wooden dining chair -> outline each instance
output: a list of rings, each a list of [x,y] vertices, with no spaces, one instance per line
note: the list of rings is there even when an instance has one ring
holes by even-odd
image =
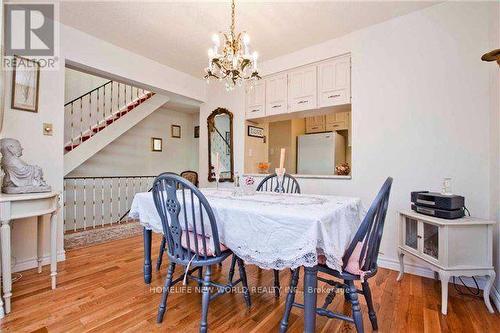
[[[261,181],[257,187],[257,191],[264,192],[278,192],[278,187],[277,174],[275,173],[267,176]],[[284,193],[295,193],[300,194],[301,192],[298,182],[294,177],[289,174],[285,173],[282,186]],[[275,297],[280,297],[280,289],[279,270],[274,270],[274,283]]]
[[[220,243],[215,216],[209,203],[203,194],[192,183],[177,175],[169,173],[164,173],[157,177],[154,182],[152,191],[154,202],[162,223],[163,232],[167,242],[167,253],[169,260],[169,265],[157,316],[157,322],[161,323],[165,314],[167,300],[170,288],[185,278],[197,281],[202,287],[202,310],[199,332],[206,332],[208,327],[207,319],[209,303],[221,295],[231,290],[237,284],[241,283],[243,288],[243,295],[246,303],[249,308],[251,303],[246,274],[243,260],[235,256],[239,269],[239,279],[233,282],[231,278],[226,285],[216,283],[211,281],[211,266],[221,262],[233,254],[233,252]],[[174,280],[173,275],[177,264],[185,267],[185,274]],[[214,294],[210,293],[209,286],[218,289]],[[203,269],[204,275],[203,279],[200,275]],[[198,271],[198,276],[191,275]]]
[[[257,191],[274,192],[278,192],[278,184],[276,172],[267,176],[261,181],[257,187]],[[283,181],[283,189],[284,193],[296,193],[300,194],[301,192],[298,182],[294,177],[289,174],[285,173]]]
[[[368,280],[377,273],[377,261],[391,189],[393,179],[388,177],[373,202],[349,246],[342,257],[343,264],[341,272],[326,266],[326,258],[318,255],[318,271],[325,273],[343,281],[330,280],[319,276],[317,279],[334,287],[327,296],[322,307],[315,310],[316,314],[330,318],[335,318],[354,323],[358,333],[363,332],[363,326],[361,310],[357,294],[362,294],[366,299],[369,317],[373,330],[379,329]],[[303,308],[303,304],[294,303],[296,289],[299,277],[299,267],[293,271],[289,292],[287,296],[284,314],[280,326],[280,332],[286,332],[292,306]],[[335,297],[338,288],[342,288],[344,292],[344,297],[350,301],[352,309],[352,317],[341,313],[337,313],[327,309]],[[354,281],[361,281],[362,291],[356,288]]]
[[[199,183],[198,177],[198,173],[194,171],[188,170],[187,170],[180,173],[180,176],[188,180],[192,183],[197,187],[198,187]]]
[[[191,183],[197,187],[199,186],[198,176],[197,172],[189,170],[180,173],[180,176],[186,179],[191,182]],[[162,261],[164,254],[166,244],[166,240],[163,236],[160,246],[159,255],[158,255],[156,267],[157,271],[159,271],[161,267]],[[176,173],[171,173],[174,174]]]

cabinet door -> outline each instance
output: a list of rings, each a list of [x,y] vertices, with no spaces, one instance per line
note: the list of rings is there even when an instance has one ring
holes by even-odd
[[[313,133],[324,132],[325,130],[325,116],[316,116],[312,117],[307,117],[306,120],[306,133]]]
[[[255,83],[254,87],[247,90],[246,99],[246,113],[247,119],[261,117],[265,116],[265,80],[260,80]]]
[[[439,227],[435,225],[428,223],[422,222],[423,226],[423,237],[422,252],[427,255],[436,260],[439,260]]]
[[[351,74],[350,56],[345,56],[336,58],[318,65],[318,81],[319,107],[336,106],[334,105],[350,104],[351,100],[350,80]]]
[[[316,66],[310,66],[298,69],[289,73],[288,80],[288,96],[289,112],[293,112],[318,108],[317,107],[317,85]]]
[[[325,130],[328,131],[344,130],[348,129],[349,113],[350,112],[337,112],[339,113],[335,113],[326,115],[326,126]]]
[[[273,76],[266,79],[266,115],[272,115],[277,114],[286,113],[288,109],[287,106],[287,74],[281,74],[279,75]]]
[[[415,250],[418,250],[418,238],[419,240],[418,231],[418,222],[416,219],[408,218],[410,217],[405,217],[404,238],[404,245],[411,248]]]

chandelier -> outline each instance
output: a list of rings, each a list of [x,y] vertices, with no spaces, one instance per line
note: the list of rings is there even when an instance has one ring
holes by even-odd
[[[249,81],[252,83],[261,78],[258,73],[257,68],[258,53],[255,51],[251,54],[249,47],[250,38],[246,32],[240,33],[235,33],[235,2],[232,0],[231,13],[231,24],[229,33],[224,33],[220,32],[211,36],[214,46],[208,50],[208,66],[205,70],[206,74],[204,77],[208,84],[212,78],[220,81],[225,80],[226,91],[232,90],[237,86],[241,86],[244,81]],[[221,49],[221,40],[224,41]]]

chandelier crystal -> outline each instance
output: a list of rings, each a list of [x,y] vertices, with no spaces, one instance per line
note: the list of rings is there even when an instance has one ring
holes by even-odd
[[[232,0],[231,13],[231,24],[229,33],[220,32],[211,36],[214,46],[208,50],[208,66],[205,70],[206,74],[204,77],[208,84],[212,78],[220,81],[225,80],[225,84],[227,91],[232,90],[237,86],[241,86],[245,80],[252,83],[261,78],[258,73],[257,66],[258,54],[255,50],[252,54],[249,47],[250,37],[246,32],[240,33],[235,33],[235,2]],[[221,48],[221,39],[223,42]]]

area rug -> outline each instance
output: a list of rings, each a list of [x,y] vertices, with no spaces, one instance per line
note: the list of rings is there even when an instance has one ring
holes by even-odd
[[[125,238],[133,237],[142,233],[142,228],[138,221],[132,220],[128,222],[92,229],[68,233],[64,237],[64,247],[66,250],[70,249],[79,248]]]

